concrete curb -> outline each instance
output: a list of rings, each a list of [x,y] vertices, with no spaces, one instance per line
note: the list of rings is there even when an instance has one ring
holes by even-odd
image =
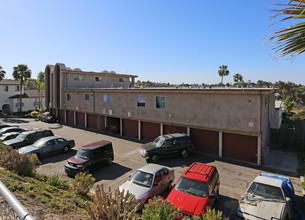
[[[304,176],[300,176],[300,181],[301,183],[304,182]],[[302,187],[302,193],[304,200],[305,198],[305,191]]]

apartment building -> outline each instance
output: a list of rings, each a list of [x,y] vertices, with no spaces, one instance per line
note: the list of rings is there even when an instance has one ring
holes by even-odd
[[[190,136],[198,151],[219,156],[258,164],[262,164],[263,150],[268,144],[269,127],[275,127],[276,123],[274,89],[264,88],[217,88],[213,89],[207,88],[134,88],[136,75],[115,74],[104,71],[100,72],[88,72],[77,69],[71,69],[62,64],[53,65],[47,65],[45,71],[46,104],[58,117],[60,121],[76,126],[101,130],[105,130],[112,126],[118,126],[120,135],[150,141],[162,134],[177,132],[183,132]]]

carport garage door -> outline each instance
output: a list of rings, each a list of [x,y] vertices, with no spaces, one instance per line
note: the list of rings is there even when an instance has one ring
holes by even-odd
[[[219,141],[218,132],[216,131],[212,131],[199,129],[191,128],[190,135],[192,141],[197,150],[205,153],[218,155],[219,149]]]
[[[237,134],[223,133],[223,156],[226,157],[244,161],[255,163],[257,162],[257,137],[255,136],[250,136]]]
[[[92,114],[87,114],[87,127],[94,129],[97,129],[97,116]]]
[[[187,131],[187,129],[188,128],[184,127],[169,125],[163,125],[163,134],[178,133],[185,133],[186,135]]]
[[[123,135],[126,136],[134,138],[137,138],[138,136],[138,121],[133,120],[123,119],[123,120],[122,124],[123,123],[122,127],[123,129]]]
[[[77,126],[85,127],[85,113],[77,112],[76,115],[76,120]]]
[[[61,110],[61,108],[58,113],[58,119],[60,122],[64,122],[65,120],[65,110]]]
[[[72,111],[67,111],[67,123],[70,124],[74,124],[74,112]]]
[[[157,137],[160,135],[160,125],[155,123],[145,122],[141,122],[141,138],[144,140],[152,141]]]

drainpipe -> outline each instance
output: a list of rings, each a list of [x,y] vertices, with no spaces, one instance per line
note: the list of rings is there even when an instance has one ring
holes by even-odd
[[[257,164],[260,165],[261,165],[262,149],[262,94],[260,90],[260,127],[258,139],[257,144],[258,144],[257,155]]]

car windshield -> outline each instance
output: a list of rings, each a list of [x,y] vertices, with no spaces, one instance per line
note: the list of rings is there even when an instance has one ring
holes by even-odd
[[[148,173],[141,171],[137,170],[133,175],[130,180],[131,182],[136,184],[139,185],[146,187],[151,187],[153,178],[153,174]]]
[[[19,134],[16,138],[22,141],[29,135],[25,134],[21,134],[23,133]]]
[[[40,140],[36,141],[32,146],[36,147],[34,148],[39,148],[44,147],[42,146],[46,143],[44,141]]]
[[[78,150],[76,155],[75,156],[75,157],[87,160],[91,157],[92,153],[92,151],[84,149],[82,149],[82,148]]]
[[[247,192],[248,193],[266,198],[267,199],[275,199],[284,201],[283,193],[282,192],[281,188],[260,183],[254,182],[253,182],[251,186],[249,188]]]
[[[179,180],[175,187],[176,190],[193,195],[200,197],[207,197],[208,195],[208,186],[207,182],[200,181],[198,180],[192,179],[185,177],[182,176]]]
[[[159,137],[157,138],[152,142],[154,146],[155,145],[157,147],[161,147],[164,141],[164,138],[163,137]]]

